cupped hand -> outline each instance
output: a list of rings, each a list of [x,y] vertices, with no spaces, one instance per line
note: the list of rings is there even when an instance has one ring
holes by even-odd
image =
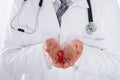
[[[80,41],[76,39],[73,40],[69,42],[71,43],[69,43],[65,46],[63,50],[64,52],[64,60],[65,62],[63,66],[64,69],[70,67],[74,65],[75,63],[79,58],[83,50],[83,43]]]
[[[44,51],[51,64],[59,68],[62,68],[63,66],[63,64],[58,62],[58,51],[61,50],[62,50],[62,49],[59,44],[58,44],[56,40],[52,39],[47,39],[46,41],[45,39],[44,46]]]

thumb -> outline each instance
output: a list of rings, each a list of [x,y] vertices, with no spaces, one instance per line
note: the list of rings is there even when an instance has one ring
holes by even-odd
[[[82,53],[83,49],[83,43],[78,43],[77,45],[77,49],[78,53]]]
[[[47,45],[44,45],[43,47],[44,51],[48,52],[49,50]]]

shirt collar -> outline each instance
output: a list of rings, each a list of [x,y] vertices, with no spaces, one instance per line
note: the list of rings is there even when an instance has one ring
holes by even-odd
[[[71,0],[74,3],[74,5],[77,5],[85,8],[89,8],[88,3],[87,3],[87,0]],[[57,0],[52,0],[52,2],[58,1]],[[59,1],[59,0],[58,0]]]

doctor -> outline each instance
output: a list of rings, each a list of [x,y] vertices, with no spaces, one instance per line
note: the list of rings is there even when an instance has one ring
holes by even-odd
[[[2,54],[3,67],[6,72],[14,76],[16,80],[120,80],[120,14],[118,5],[116,0],[91,0],[91,6],[89,5],[88,0],[67,0],[63,11],[59,10],[62,2],[58,0],[13,0],[13,10],[11,15],[10,22],[7,27],[5,40],[3,49]],[[62,49],[64,52],[64,59],[65,63],[63,64],[57,62],[56,57],[57,51]],[[91,7],[94,23],[94,28],[86,27],[89,23],[89,19],[88,10]]]

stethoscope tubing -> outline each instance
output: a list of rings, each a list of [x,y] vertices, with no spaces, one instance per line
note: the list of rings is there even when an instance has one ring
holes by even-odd
[[[17,29],[13,27],[13,22],[16,18],[22,11],[27,1],[28,0],[24,0],[20,9],[17,13],[15,17],[12,18],[14,19],[12,19],[10,24],[12,29],[15,30],[26,33],[27,34],[31,34],[35,32],[37,28],[38,17],[40,12],[40,9],[42,6],[43,0],[40,0],[39,4],[39,8],[40,7],[37,13],[36,19],[35,22],[35,29],[31,32],[27,32],[23,29],[21,28],[17,28]],[[30,29],[27,25],[25,26],[28,27]]]

